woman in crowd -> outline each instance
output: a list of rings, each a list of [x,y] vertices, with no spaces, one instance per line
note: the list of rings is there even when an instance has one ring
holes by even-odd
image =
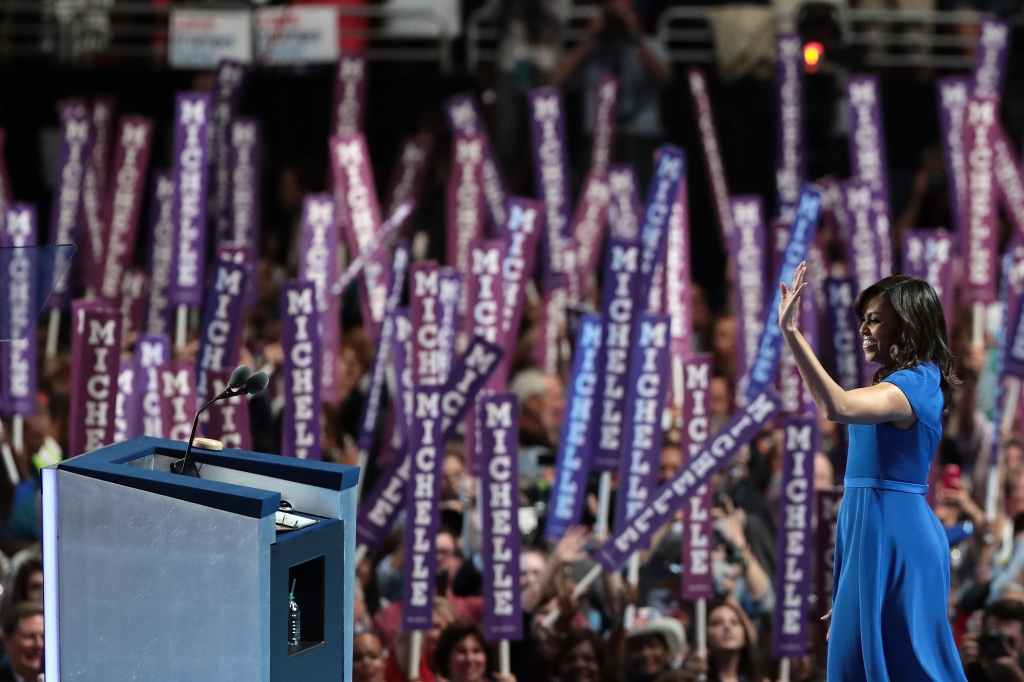
[[[708,682],[760,682],[761,678],[758,672],[756,649],[741,608],[731,601],[709,604],[707,626],[707,640],[708,652],[706,657],[694,653],[686,662],[683,668],[689,671],[706,674]]]
[[[485,641],[480,625],[472,621],[460,620],[452,623],[440,635],[434,653],[434,662],[437,673],[448,682],[484,682],[488,680],[495,682],[516,682],[516,678],[511,674],[505,675],[497,674],[496,661],[492,651]]]
[[[932,286],[917,277],[888,276],[860,294],[855,303],[866,360],[880,365],[871,387],[845,391],[831,379],[798,329],[796,311],[805,286],[806,263],[797,267],[792,288],[780,283],[779,326],[817,407],[833,421],[849,424],[849,458],[836,538],[834,610],[827,668],[830,682],[889,680],[914,681],[965,680],[947,617],[950,571],[949,545],[944,530],[924,499],[930,462],[942,436],[941,418],[951,391],[959,382],[953,371],[953,357],[946,345],[946,325],[942,308]]]
[[[386,657],[380,641],[373,632],[362,632],[354,635],[352,649],[353,653],[352,676],[352,682],[384,682]]]
[[[571,628],[562,640],[557,659],[557,677],[560,682],[617,682],[617,678],[609,663],[606,651],[607,646],[598,633],[592,630],[583,628]]]

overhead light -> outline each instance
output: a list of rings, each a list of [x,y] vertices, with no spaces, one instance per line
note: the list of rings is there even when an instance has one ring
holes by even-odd
[[[803,48],[803,52],[805,65],[805,71],[810,74],[816,73],[820,62],[824,55],[824,47],[822,43],[814,41],[806,42]]]

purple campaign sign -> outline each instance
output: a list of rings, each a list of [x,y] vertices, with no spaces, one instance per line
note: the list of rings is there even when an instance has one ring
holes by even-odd
[[[933,287],[945,313],[948,327],[952,321],[954,313],[953,250],[953,238],[946,230],[908,230],[904,232],[903,257],[903,273],[924,279]]]
[[[847,228],[848,239],[846,244],[847,266],[856,279],[858,293],[881,279],[883,275],[880,265],[878,239],[874,227],[876,216],[870,188],[865,182],[858,180],[851,180],[841,183],[843,211]]]
[[[221,237],[219,243],[229,243],[259,245],[260,211],[260,150],[259,146],[260,126],[258,120],[250,118],[237,118],[231,121],[230,132],[230,156],[231,180],[229,196],[230,218],[227,228]]]
[[[574,213],[570,230],[577,246],[575,255],[576,277],[586,280],[595,271],[605,236],[605,224],[607,219],[609,206],[609,187],[606,179],[598,177],[591,173],[587,177],[581,190],[579,202]]]
[[[382,326],[381,337],[377,347],[373,365],[371,371],[368,390],[364,403],[357,436],[357,445],[360,451],[368,453],[372,445],[380,410],[381,397],[395,333],[395,319],[403,290],[409,261],[409,242],[402,240],[395,245],[392,267],[392,278],[385,307],[385,314]]]
[[[650,291],[655,280],[655,271],[658,265],[663,264],[668,224],[673,204],[676,200],[680,183],[686,172],[686,158],[682,150],[670,145],[664,145],[658,149],[659,158],[654,176],[650,185],[640,231],[641,242],[643,246],[641,262],[641,288],[638,292],[642,299],[645,292]]]
[[[79,221],[84,177],[91,152],[92,132],[90,111],[85,101],[76,99],[60,103],[61,130],[50,223],[49,240],[51,244],[78,244]],[[46,308],[66,310],[71,305],[72,291],[72,267],[65,268],[64,255],[60,255],[53,272],[64,273],[57,281],[46,303]]]
[[[196,362],[197,385],[196,389],[197,399],[202,405],[214,396],[207,391],[206,373],[211,370],[232,370],[237,362],[238,342],[242,327],[242,310],[247,281],[247,274],[245,266],[218,260],[214,272],[214,278],[205,303]]]
[[[497,235],[504,236],[503,231],[508,220],[507,193],[496,162],[489,140],[485,137],[485,145],[483,165],[483,187],[490,224]],[[478,132],[485,132],[484,126],[472,94],[462,93],[451,98],[445,102],[444,106],[452,132],[471,134]]]
[[[971,79],[964,77],[949,77],[936,80],[938,93],[940,126],[950,204],[950,212],[954,230],[962,235],[961,210],[965,202],[966,182],[966,165],[964,153],[964,115],[968,97],[971,93]]]
[[[233,263],[244,267],[247,275],[247,284],[243,304],[243,310],[247,311],[252,309],[256,304],[255,265],[254,252],[255,244],[251,243],[237,244],[229,242],[221,242],[216,249],[216,261]]]
[[[626,410],[625,394],[631,348],[633,323],[636,316],[635,304],[638,298],[640,283],[640,245],[638,241],[610,238],[606,255],[605,276],[602,300],[603,341],[598,363],[602,370],[598,377],[597,391],[600,417],[591,424],[592,456],[592,470],[613,472],[618,470],[622,443],[623,418]]]
[[[965,157],[967,165],[966,204],[962,208],[965,234],[962,240],[964,271],[961,299],[963,303],[993,303],[996,299],[998,212],[994,165],[994,146],[999,108],[999,96],[990,96],[982,98],[972,96],[967,103],[965,118]]]
[[[177,189],[174,204],[174,255],[169,300],[173,304],[197,307],[202,305],[206,257],[206,200],[207,196],[210,95],[203,93],[180,93],[176,96],[175,113],[174,151],[172,173]]]
[[[543,290],[540,321],[537,326],[540,330],[539,338],[534,346],[532,357],[533,361],[543,372],[551,374],[558,373],[558,366],[560,342],[565,320],[565,309],[568,304],[566,278],[564,273],[550,273],[545,279],[546,284]]]
[[[562,429],[557,451],[555,467],[555,478],[550,496],[550,505],[545,528],[545,538],[552,541],[560,539],[569,528],[579,523],[585,498],[587,478],[590,470],[590,458],[592,442],[590,438],[593,418],[596,414],[599,351],[601,346],[602,326],[600,316],[585,312],[580,317],[579,329],[574,349],[572,370],[568,386]]]
[[[435,261],[413,263],[410,268],[410,318],[413,335],[411,362],[413,381],[413,386],[427,386],[440,384],[440,314],[438,298],[440,293],[439,269]]]
[[[637,237],[639,233],[640,207],[638,184],[634,167],[629,164],[612,164],[609,169],[608,178],[609,203],[608,208],[608,222],[612,236],[629,239]],[[593,263],[592,267],[596,268],[597,263]],[[592,258],[597,259],[597,253]]]
[[[805,260],[817,227],[823,191],[820,187],[808,184],[803,187],[793,226],[790,232],[788,244],[779,270],[776,274],[775,281],[791,282],[798,265]],[[782,292],[777,286],[773,286],[774,295],[766,310],[766,319],[757,357],[750,373],[750,380],[746,388],[746,396],[749,400],[764,390],[773,380],[778,364],[781,348],[782,337],[778,322],[778,309]]]
[[[803,41],[799,33],[783,33],[776,36],[777,73],[776,77],[777,99],[777,147],[776,180],[780,218],[790,222],[793,218],[805,172],[804,141],[803,78],[804,71]]]
[[[407,444],[404,444],[391,463],[377,481],[374,487],[364,499],[359,509],[357,520],[357,541],[372,552],[387,539],[397,517],[404,506],[410,471],[411,460],[407,452]]]
[[[462,298],[462,276],[451,268],[445,267],[440,270],[438,304],[440,312],[440,321],[438,335],[438,374],[441,384],[446,381],[451,371],[458,341],[458,329],[460,324],[459,305]]]
[[[685,516],[681,543],[683,550],[684,564],[682,574],[682,597],[687,600],[711,598],[715,596],[711,557],[713,532],[712,509],[712,491],[710,486],[706,485],[700,487],[685,506]],[[713,355],[700,353],[686,360],[683,367],[684,377],[682,449],[684,461],[688,461],[696,457],[704,446],[710,434],[710,386],[713,367]]]
[[[119,308],[122,316],[122,335],[137,334],[144,330],[144,325],[147,299],[149,294],[149,277],[147,273],[137,268],[133,268],[126,271],[121,280]]]
[[[1001,125],[996,125],[994,148],[994,170],[999,200],[1010,222],[1014,227],[1018,242],[1024,242],[1024,171],[1019,164],[1008,138]]]
[[[410,470],[406,493],[405,517],[406,521],[403,536],[404,553],[403,590],[401,626],[402,631],[428,630],[432,627],[436,564],[436,537],[440,522],[439,506],[444,452],[441,427],[440,390],[434,387],[419,386],[414,389],[414,408],[410,428],[409,451]]]
[[[315,284],[311,282],[290,282],[281,286],[282,334],[282,345],[285,359],[282,368],[285,386],[285,401],[282,428],[282,455],[299,458],[321,460],[320,421],[321,411],[319,386],[320,370],[317,360],[320,356],[320,337],[317,331],[318,317],[315,301]]]
[[[115,404],[114,431],[112,442],[115,443],[142,435],[142,407],[141,403],[134,394],[137,382],[135,377],[136,367],[132,361],[121,359],[119,365],[119,372],[117,382],[117,391]]]
[[[501,344],[506,350],[506,357],[499,372],[503,383],[508,377],[510,362],[518,335],[526,293],[526,284],[533,275],[538,242],[543,228],[543,206],[537,201],[515,197],[508,200],[508,222],[503,232],[506,236],[507,244],[502,270],[503,285],[501,315]]]
[[[176,193],[175,184],[169,171],[157,171],[154,175],[152,198],[150,204],[150,242],[149,263],[151,275],[150,288],[150,298],[147,315],[146,331],[153,334],[165,334],[170,332],[170,320],[172,313],[168,296],[171,279],[171,271],[173,260],[174,229],[173,222],[173,206]]]
[[[332,135],[349,135],[362,131],[365,114],[366,86],[366,57],[361,54],[345,54],[339,58],[335,74],[331,126]]]
[[[0,246],[6,249],[0,253],[0,270],[7,281],[2,294],[6,299],[4,325],[9,331],[9,341],[0,344],[0,413],[7,417],[15,415],[34,416],[37,411],[37,338],[34,325],[37,309],[36,298],[39,294],[35,274],[35,258],[31,249],[19,248],[36,246],[36,208],[31,204],[14,203],[5,205],[0,233]]]
[[[142,435],[159,438],[164,436],[161,408],[161,380],[156,367],[169,361],[170,353],[170,342],[167,334],[143,334],[136,340],[135,357],[135,376],[136,384],[134,393],[141,406],[142,416]]]
[[[706,168],[712,195],[713,204],[718,222],[721,240],[724,248],[729,242],[733,229],[729,207],[729,195],[719,143],[707,88],[707,83],[703,70],[699,67],[690,67],[687,71],[689,83],[706,163]]]
[[[856,282],[851,278],[827,278],[824,283],[826,295],[827,305],[824,310],[827,341],[822,345],[827,357],[826,368],[831,376],[843,389],[848,391],[863,386],[864,372],[864,359],[858,321],[853,306],[858,291]]]
[[[470,343],[465,353],[453,364],[451,372],[442,387],[441,400],[441,409],[442,427],[445,439],[453,434],[457,424],[464,418],[476,396],[488,382],[504,355],[503,349],[476,336]]]
[[[608,171],[612,152],[617,114],[619,79],[611,74],[603,74],[598,77],[596,95],[597,99],[594,124],[589,176],[604,179]]]
[[[425,134],[406,138],[403,143],[398,162],[393,173],[388,193],[385,214],[390,214],[402,201],[409,199],[416,203],[420,198],[430,165],[434,143],[433,137]]]
[[[114,113],[116,103],[113,97],[98,97],[92,102],[91,117],[93,138],[90,155],[83,182],[80,224],[84,231],[80,236],[77,258],[81,281],[86,287],[95,291],[99,290],[106,254],[107,222],[103,215],[103,207],[107,192],[111,141],[113,135]]]
[[[972,81],[973,89],[972,95],[1001,97],[1005,77],[1011,37],[1011,25],[1007,22],[992,18],[987,18],[981,22],[981,30],[975,55]]]
[[[523,620],[521,610],[519,567],[520,554],[518,460],[518,419],[517,398],[511,394],[502,394],[481,397],[478,402],[480,413],[480,450],[482,462],[480,484],[483,515],[482,542],[484,601],[483,623],[485,639],[489,641],[522,639]]]
[[[754,364],[764,327],[766,271],[765,234],[762,199],[757,195],[730,197],[730,204],[733,228],[729,254],[732,265],[734,300],[737,323],[737,361],[736,374],[739,383],[737,393],[742,396],[748,379],[748,371]]]
[[[451,159],[451,171],[447,187],[445,244],[446,248],[446,263],[460,272],[468,272],[470,243],[483,236],[484,203],[482,189],[482,167],[485,136],[481,133],[466,135],[455,133],[452,138]]]
[[[763,428],[779,409],[780,400],[770,388],[754,397],[709,439],[709,443],[668,481],[651,495],[651,503],[621,529],[594,554],[594,558],[607,573],[617,571],[629,558],[633,552],[649,548],[652,535],[660,528],[719,470],[727,464],[738,450]]]
[[[849,144],[852,176],[865,182],[870,186],[875,214],[875,230],[877,234],[881,274],[886,277],[892,273],[892,245],[889,230],[889,208],[890,204],[884,131],[882,121],[879,80],[876,75],[851,77],[846,80],[847,114],[849,125]]]
[[[563,273],[562,256],[563,241],[568,235],[571,207],[570,183],[565,131],[564,106],[560,89],[552,88],[533,89],[529,95],[529,102],[536,196],[544,202],[546,222],[545,238],[543,242],[546,265],[545,272]]]
[[[650,495],[657,485],[663,433],[661,423],[671,376],[669,358],[669,334],[670,318],[666,315],[643,313],[637,319],[637,328],[628,381],[626,403],[629,407],[624,423],[623,454],[620,459],[615,527],[620,528],[649,503]]]
[[[392,353],[396,384],[396,389],[393,401],[396,429],[398,433],[397,441],[399,445],[404,445],[408,435],[408,415],[411,414],[413,378],[411,361],[412,353],[412,327],[408,308],[400,308],[396,310]]]
[[[829,488],[822,490],[817,490],[814,495],[817,507],[816,552],[815,556],[817,597],[818,610],[822,616],[831,608],[833,591],[836,534],[839,512],[843,496],[843,488]]]
[[[206,426],[206,436],[221,441],[226,448],[252,450],[251,434],[248,407],[248,398],[244,396],[237,396],[216,402],[208,409],[209,420]],[[208,371],[207,378],[211,395],[218,395],[224,391],[230,378],[231,371]]]
[[[777,597],[773,619],[772,658],[800,657],[806,654],[808,637],[807,633],[811,579],[811,556],[814,546],[812,515],[814,496],[814,459],[817,448],[817,418],[812,417],[787,418],[783,424],[784,441],[781,492],[778,526],[777,564],[775,574],[775,593]]]
[[[683,358],[690,354],[692,345],[692,317],[690,283],[690,236],[687,185],[685,175],[681,180],[676,198],[672,206],[668,228],[665,265],[665,303],[664,310],[671,316],[671,327],[670,331],[672,356]]]
[[[136,116],[123,116],[120,121],[108,195],[103,214],[108,227],[106,253],[102,274],[100,293],[102,297],[112,302],[118,298],[122,279],[125,270],[131,263],[134,253],[142,204],[154,123],[148,118]]]
[[[69,456],[76,456],[113,443],[115,409],[120,351],[120,314],[115,310],[96,308],[94,303],[76,300],[72,302],[72,362],[71,395],[69,418]]]
[[[1014,310],[1007,311],[1012,313],[1006,331],[1005,352],[1003,366],[1004,373],[1013,376],[1024,379],[1024,296],[1019,296]]]
[[[222,59],[215,70],[211,101],[210,128],[211,197],[211,217],[214,224],[216,243],[231,241],[231,205],[232,170],[235,166],[231,158],[231,124],[239,105],[246,75],[246,66],[238,62]]]
[[[161,364],[155,367],[158,376],[161,423],[163,430],[161,437],[173,440],[188,441],[194,416],[198,408],[195,390],[195,364],[186,360],[176,360]]]
[[[340,350],[340,298],[331,294],[330,287],[337,275],[338,232],[337,234],[335,202],[328,194],[308,195],[304,200],[300,244],[299,280],[314,282],[321,341],[322,367],[320,372],[321,388],[321,399],[332,404],[338,403],[337,357]]]

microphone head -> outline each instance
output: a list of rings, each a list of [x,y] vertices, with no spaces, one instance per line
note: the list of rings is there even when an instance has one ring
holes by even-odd
[[[263,372],[261,371],[254,374],[245,382],[244,387],[247,394],[252,395],[262,392],[267,386],[269,382],[269,377]]]
[[[237,389],[245,384],[249,380],[252,375],[252,370],[247,366],[239,366],[231,373],[228,384],[228,387],[232,389]]]

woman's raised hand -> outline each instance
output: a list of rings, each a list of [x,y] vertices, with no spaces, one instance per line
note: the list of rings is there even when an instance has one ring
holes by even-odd
[[[780,328],[784,331],[797,331],[797,316],[799,297],[807,284],[805,280],[806,262],[802,262],[796,269],[791,287],[787,287],[785,282],[780,282],[781,298],[778,314]]]

